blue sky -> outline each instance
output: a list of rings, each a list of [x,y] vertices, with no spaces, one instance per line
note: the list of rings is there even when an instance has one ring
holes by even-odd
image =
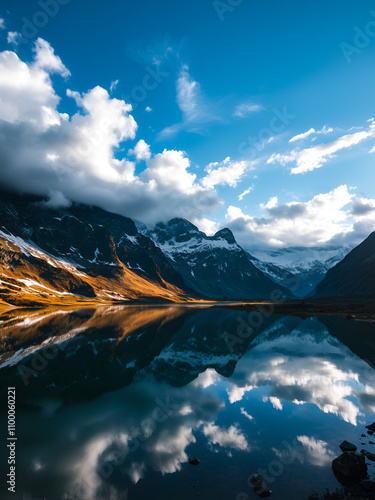
[[[149,222],[183,215],[208,232],[229,225],[243,246],[269,246],[353,244],[367,236],[375,227],[375,189],[373,172],[375,137],[373,102],[375,77],[375,6],[366,1],[311,2],[247,0],[114,1],[107,5],[98,1],[58,0],[4,2],[0,14],[3,21],[0,33],[3,79],[0,83],[0,118],[6,138],[1,144],[4,161],[0,173],[2,182],[17,189],[49,195],[51,206],[76,201],[95,203],[107,209]],[[77,141],[89,129],[94,136],[102,120],[111,122],[100,143],[70,166],[63,155],[82,146]],[[43,106],[54,119],[37,125]],[[22,144],[22,154],[11,152],[9,144]],[[45,87],[34,90],[43,78]],[[31,74],[20,76],[21,67]],[[16,88],[8,89],[11,80]]]

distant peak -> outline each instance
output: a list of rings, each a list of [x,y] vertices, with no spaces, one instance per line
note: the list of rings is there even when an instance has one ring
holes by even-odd
[[[183,232],[197,232],[199,231],[197,227],[193,224],[187,220],[183,218],[174,218],[170,220],[166,223],[160,222],[154,227],[161,229],[166,229],[171,230],[178,233]]]
[[[215,233],[216,234],[212,237],[215,239],[225,239],[228,243],[232,244],[236,243],[236,241],[233,234],[231,230],[227,228],[224,228]]]

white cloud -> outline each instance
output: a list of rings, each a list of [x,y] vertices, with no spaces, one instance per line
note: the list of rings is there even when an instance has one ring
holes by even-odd
[[[322,129],[317,131],[313,128],[311,128],[307,131],[303,133],[297,135],[293,137],[289,140],[290,143],[293,142],[304,139],[313,134],[315,135],[322,134],[327,134],[333,132],[333,128],[327,127],[325,124]]]
[[[51,190],[48,195],[49,195],[49,199],[43,205],[49,208],[55,208],[53,209],[60,208],[69,207],[71,204],[70,200],[67,199],[64,195],[64,194],[59,191]]]
[[[110,87],[110,93],[112,93],[116,88],[119,82],[118,78],[117,80],[111,82]]]
[[[242,103],[236,106],[233,115],[241,118],[245,117],[249,114],[258,112],[264,109],[261,105],[247,102],[249,103]]]
[[[21,61],[15,53],[10,51],[5,51],[0,53],[0,119],[5,120],[11,123],[20,122],[28,122],[39,128],[43,128],[45,119],[49,120],[48,115],[54,115],[57,122],[61,122],[62,116],[55,110],[60,100],[53,89],[50,77],[48,73],[34,64],[28,65]]]
[[[18,45],[19,41],[22,37],[21,33],[9,31],[7,35],[7,43],[11,44]]]
[[[216,382],[220,380],[220,376],[216,371],[215,369],[209,368],[204,372],[199,374],[199,376],[197,377],[193,383],[196,386],[205,389],[211,386],[216,384]]]
[[[226,218],[228,226],[235,232],[237,240],[245,247],[249,247],[249,242],[254,246],[313,246],[329,244],[335,241],[343,243],[347,239],[358,243],[375,228],[375,200],[357,198],[353,192],[353,188],[349,188],[344,184],[327,193],[322,193],[315,196],[307,202],[292,202],[279,204],[277,197],[273,197],[265,204],[261,204],[261,208],[266,212],[266,217],[258,218],[246,214],[238,207],[230,206],[227,211]]]
[[[267,203],[268,204],[260,204],[260,207],[264,209],[271,209],[277,206],[278,204],[278,197],[276,196],[272,197],[271,197]]]
[[[128,153],[130,155],[134,155],[138,161],[141,160],[146,160],[150,158],[151,156],[150,146],[142,139],[137,142],[137,143],[134,148],[135,149],[130,149]]]
[[[328,448],[328,443],[322,440],[320,440],[304,435],[300,435],[302,436],[297,436],[297,440],[305,447],[308,461],[314,465],[322,467],[325,467],[331,464],[333,459],[336,457],[336,453]]]
[[[157,135],[157,140],[174,136],[182,130],[186,130],[189,132],[199,132],[203,125],[218,119],[213,114],[202,93],[200,84],[190,75],[188,66],[183,64],[176,82],[176,92],[177,94],[176,101],[182,113],[182,121],[166,127]]]
[[[199,109],[200,93],[200,87],[199,83],[192,78],[189,73],[189,68],[184,65],[177,80],[176,86],[177,88],[177,103],[183,114],[186,120],[190,120],[195,118],[200,111]]]
[[[224,429],[212,423],[209,423],[204,425],[202,430],[204,434],[209,440],[210,444],[217,444],[223,448],[226,448],[244,451],[248,451],[250,448],[248,443],[245,437],[237,427],[233,425],[228,428],[229,429]]]
[[[84,93],[68,90],[67,95],[75,100],[78,110],[73,116],[57,111],[60,100],[53,87],[50,73],[57,73],[65,77],[70,74],[49,44],[42,39],[38,39],[35,46],[33,63],[24,63],[13,51],[0,52],[0,146],[2,153],[2,161],[0,167],[0,180],[7,186],[46,196],[52,191],[58,191],[68,200],[94,204],[111,211],[150,222],[168,219],[173,215],[198,220],[218,206],[220,201],[215,191],[201,185],[194,174],[190,173],[190,161],[183,152],[165,150],[152,158],[145,141],[139,140],[134,150],[136,157],[146,159],[146,168],[135,176],[135,163],[126,159],[123,145],[124,141],[135,138],[138,126],[131,114],[132,106],[122,100],[111,98],[108,91],[98,86]]]
[[[214,221],[210,220],[206,218],[198,218],[196,219],[192,219],[191,222],[198,227],[200,231],[204,232],[207,235],[214,235],[220,228],[220,224]]]
[[[0,29],[5,29],[5,20],[2,18],[0,18]]]
[[[295,142],[295,141],[303,139],[307,137],[312,134],[315,134],[316,132],[314,128],[312,128],[307,131],[303,133],[301,133],[293,137],[288,141],[291,142]]]
[[[235,188],[237,184],[242,178],[246,172],[252,169],[254,162],[249,162],[244,160],[235,162],[231,161],[230,157],[226,157],[224,161],[210,163],[204,170],[208,173],[201,181],[203,186],[212,188],[217,185],[228,185]]]
[[[254,417],[248,413],[246,411],[242,406],[240,409],[241,414],[242,414],[248,419],[251,421],[254,421]]]
[[[244,197],[252,191],[254,190],[254,185],[251,186],[240,194],[238,197],[238,200],[241,201],[242,201]]]
[[[152,110],[153,109],[149,106],[146,106],[145,111],[147,112],[151,112]]]
[[[306,322],[302,321],[290,329],[290,324],[285,330],[284,319],[274,323],[257,338],[252,349],[237,362],[235,377],[231,379],[231,393],[237,389],[237,394],[242,396],[235,401],[240,400],[250,391],[262,388],[262,393],[267,387],[269,392],[264,399],[270,401],[276,409],[281,410],[284,402],[300,405],[307,403],[316,405],[323,413],[335,415],[355,426],[364,411],[369,411],[369,401],[373,402],[374,386],[373,380],[374,376],[373,371],[364,361],[354,355],[338,341],[333,340],[328,331],[324,330],[317,319]],[[310,438],[304,438],[300,440],[309,450],[311,459],[318,454],[318,450],[322,450],[325,444]],[[315,332],[320,332],[318,337]]]
[[[66,77],[70,76],[70,72],[64,65],[59,57],[55,55],[54,50],[48,42],[41,38],[38,38],[35,43],[35,51],[36,55],[35,60],[35,66],[40,69],[46,70],[50,73],[57,73],[66,78]]]
[[[267,402],[269,400],[274,408],[281,411],[283,408],[282,404],[279,398],[271,396],[271,397],[264,396],[263,398],[263,402]]]
[[[71,146],[73,150],[73,158],[76,151],[79,157],[74,160],[79,162],[98,178],[105,180],[118,181],[124,180],[133,181],[134,166],[131,162],[116,159],[113,155],[113,150],[118,147],[122,141],[135,138],[137,125],[134,119],[129,113],[133,107],[121,100],[110,98],[106,90],[98,86],[83,95],[67,89],[67,95],[75,100],[78,107],[82,108],[85,114],[77,113],[71,118],[70,126],[74,131],[74,142]]]
[[[148,167],[143,176],[149,180],[154,179],[159,185],[170,188],[183,193],[192,194],[196,192],[199,188],[195,182],[196,180],[196,175],[188,172],[190,165],[190,160],[185,156],[183,152],[174,150],[168,150],[164,149],[164,151],[154,156],[148,163]]]
[[[307,172],[319,168],[330,159],[334,156],[335,153],[343,149],[346,149],[364,140],[375,136],[375,121],[371,120],[368,130],[345,135],[327,144],[321,144],[317,146],[302,150],[296,149],[292,150],[289,154],[274,154],[268,159],[267,163],[279,163],[282,165],[286,165],[290,163],[294,163],[297,165],[291,169],[291,174],[298,174]]]

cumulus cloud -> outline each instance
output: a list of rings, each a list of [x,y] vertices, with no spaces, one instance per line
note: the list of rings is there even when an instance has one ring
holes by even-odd
[[[315,196],[307,202],[292,202],[279,204],[277,197],[272,197],[267,203],[259,205],[265,213],[265,217],[254,217],[246,214],[238,207],[230,206],[227,211],[226,218],[228,226],[236,233],[236,237],[240,244],[247,248],[261,246],[279,247],[284,246],[308,246],[325,245],[333,243],[360,243],[375,227],[375,213],[372,208],[375,204],[375,200],[357,198],[353,192],[353,188],[349,188],[344,184],[327,193],[322,193]]]
[[[58,192],[68,200],[98,205],[107,210],[150,222],[168,219],[172,214],[190,219],[202,219],[205,212],[209,213],[221,204],[215,190],[199,184],[195,174],[190,173],[190,161],[182,151],[166,150],[152,157],[148,146],[141,138],[132,150],[137,160],[144,159],[147,165],[136,176],[135,172],[136,164],[127,157],[123,146],[124,142],[135,138],[138,126],[131,113],[133,107],[124,101],[110,97],[108,91],[99,86],[82,93],[68,88],[67,95],[75,101],[78,110],[71,116],[58,110],[60,99],[55,90],[50,75],[56,73],[65,78],[69,78],[70,72],[47,42],[39,38],[35,43],[33,61],[29,63],[23,61],[12,51],[0,52],[0,145],[3,160],[0,166],[0,180],[5,186],[49,197],[51,192]]]
[[[217,185],[228,185],[232,187],[236,187],[237,183],[241,180],[245,173],[253,168],[254,163],[243,160],[243,161],[232,162],[229,156],[221,163],[215,162],[210,163],[205,169],[207,175],[202,180],[202,185],[211,188]]]
[[[7,35],[7,43],[17,45],[22,37],[21,33],[17,32],[10,31]]]
[[[146,106],[145,111],[147,112],[151,112],[152,110],[153,109],[149,106]]]
[[[5,29],[5,20],[2,18],[0,18],[0,29]]]
[[[207,235],[214,235],[220,228],[220,224],[216,222],[206,218],[196,218],[191,220],[192,223],[198,227],[200,231],[204,232]]]
[[[261,105],[248,102],[246,102],[240,104],[236,106],[233,114],[234,116],[242,118],[247,116],[249,114],[258,112],[264,109]]]
[[[146,160],[150,158],[151,156],[150,146],[142,139],[137,142],[137,143],[134,148],[135,149],[130,149],[128,153],[130,155],[134,155],[138,161],[141,160]]]
[[[21,61],[15,53],[10,51],[5,51],[0,53],[0,119],[11,123],[20,122],[32,124],[33,129],[45,128],[52,115],[59,124],[64,116],[57,112],[56,108],[60,100],[53,89],[50,77],[48,73],[34,64],[29,65]]]
[[[265,396],[263,398],[263,402],[265,402],[270,401],[273,407],[276,409],[281,411],[283,408],[282,404],[279,398],[272,396],[269,397]]]
[[[48,71],[50,73],[57,73],[64,77],[70,76],[70,72],[61,61],[60,57],[55,55],[54,50],[48,42],[41,38],[38,38],[35,43],[35,60],[34,65],[38,68]]]
[[[347,134],[331,142],[325,144],[321,144],[310,148],[300,150],[296,148],[287,154],[273,153],[266,163],[278,163],[284,166],[290,163],[296,163],[295,167],[291,168],[291,173],[296,174],[305,173],[321,167],[339,151],[350,147],[359,143],[364,140],[375,137],[375,121],[371,118],[370,124],[367,130],[362,131],[351,134]]]
[[[224,429],[219,426],[212,423],[209,423],[204,425],[202,430],[204,434],[208,439],[211,444],[216,444],[223,448],[227,448],[232,449],[243,451],[249,451],[250,447],[245,437],[237,427],[233,425],[228,428],[229,429]]]
[[[357,198],[353,201],[351,213],[355,216],[364,216],[373,213],[375,210],[375,200],[364,198]]]
[[[373,371],[364,361],[353,354],[339,341],[334,339],[318,320],[308,320],[308,323],[296,318],[286,324],[284,318],[272,325],[254,340],[253,347],[238,361],[235,373],[231,379],[231,388],[229,394],[231,403],[242,400],[245,394],[258,388],[269,389],[263,400],[272,402],[275,409],[281,410],[285,401],[296,405],[313,404],[324,413],[335,415],[355,426],[365,410],[369,410],[369,400],[374,406]],[[324,443],[318,442],[310,438],[301,438],[300,442],[309,449],[311,458],[316,457],[319,450],[323,451]]]
[[[306,451],[307,460],[314,465],[318,466],[323,467],[327,466],[331,464],[333,459],[336,457],[336,453],[328,447],[328,443],[322,440],[320,440],[304,435],[300,435],[302,436],[297,436],[297,440],[302,444]]]

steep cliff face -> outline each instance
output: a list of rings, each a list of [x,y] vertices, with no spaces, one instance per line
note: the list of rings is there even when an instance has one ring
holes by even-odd
[[[321,296],[338,296],[347,295],[375,297],[375,231],[369,237],[356,247],[339,263],[327,272],[326,276],[316,288],[314,295],[318,297]]]

